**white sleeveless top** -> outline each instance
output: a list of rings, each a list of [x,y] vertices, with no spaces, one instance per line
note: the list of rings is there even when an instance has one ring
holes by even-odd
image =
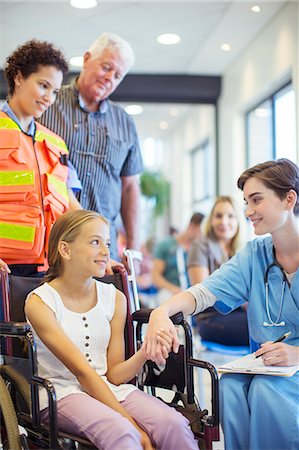
[[[107,349],[110,338],[110,322],[113,318],[115,307],[115,286],[112,284],[107,284],[96,281],[97,291],[97,304],[87,312],[83,313],[74,312],[67,309],[64,305],[58,292],[47,283],[45,283],[33,291],[28,295],[27,299],[34,293],[39,296],[44,303],[53,311],[60,326],[64,332],[80,350],[85,356],[88,362],[106,383],[114,394],[118,401],[122,401],[126,398],[128,394],[137,389],[137,387],[130,384],[123,384],[116,386],[110,383],[107,379],[105,375],[107,371]],[[37,347],[38,375],[51,381],[55,388],[57,400],[74,393],[84,393],[83,389],[77,379],[67,367],[58,359],[54,355],[44,344],[37,335],[32,327]],[[42,410],[48,406],[47,395],[45,389],[40,389],[40,409]]]

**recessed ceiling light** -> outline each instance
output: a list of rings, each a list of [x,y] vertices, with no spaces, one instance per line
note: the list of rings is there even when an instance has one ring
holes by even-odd
[[[159,124],[159,128],[164,130],[168,128],[169,124],[168,126],[168,122],[164,121],[161,121]]]
[[[71,0],[70,2],[71,6],[75,7],[76,8],[83,9],[87,9],[92,8],[96,6],[97,6],[97,0]]]
[[[70,61],[70,65],[76,67],[82,67],[83,65],[83,56],[73,56],[75,57],[71,57],[69,63]]]
[[[179,112],[177,108],[172,108],[169,110],[169,114],[173,117],[174,117],[178,116]]]
[[[177,34],[173,33],[163,33],[165,34],[160,34],[157,38],[158,43],[165,45],[172,45],[177,44],[181,41],[181,37]]]
[[[230,51],[231,49],[230,45],[227,43],[225,43],[221,45],[221,49],[224,51]]]
[[[131,104],[133,105],[128,105],[125,109],[126,112],[131,115],[137,115],[142,114],[143,110],[143,107],[141,105],[135,104]]]
[[[255,13],[259,13],[261,10],[261,9],[259,5],[255,5],[251,7],[251,11]]]

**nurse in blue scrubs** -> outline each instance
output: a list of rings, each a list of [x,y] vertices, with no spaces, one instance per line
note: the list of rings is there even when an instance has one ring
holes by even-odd
[[[246,214],[255,229],[255,234],[263,236],[249,242],[242,250],[204,281],[173,297],[152,312],[143,348],[146,355],[157,362],[164,362],[167,355],[165,341],[172,342],[173,350],[177,352],[178,342],[176,331],[169,317],[182,310],[185,314],[196,314],[213,305],[219,312],[226,314],[248,301],[248,312],[249,332],[252,342],[252,350],[263,359],[264,365],[279,366],[291,366],[299,363],[299,170],[297,165],[286,159],[280,159],[257,165],[245,171],[238,180],[238,186],[243,192],[246,205]],[[299,371],[291,377],[259,375],[226,374],[220,378],[221,418],[226,450],[299,450]],[[290,336],[282,342],[274,343],[277,338],[291,330]]]

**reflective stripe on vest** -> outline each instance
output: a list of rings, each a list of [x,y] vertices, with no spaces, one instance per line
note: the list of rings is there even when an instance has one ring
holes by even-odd
[[[25,171],[0,171],[0,186],[23,186],[33,185],[35,184],[35,180],[34,171],[27,170]]]
[[[35,234],[35,228],[34,226],[22,225],[9,224],[4,222],[0,222],[0,238],[20,241],[33,243],[34,242]]]
[[[62,181],[56,177],[48,173],[45,175],[47,175],[49,184],[51,184],[57,192],[61,195],[68,201],[69,199],[66,183]]]
[[[45,140],[47,140],[51,143],[56,147],[60,149],[65,151],[65,153],[68,153],[68,150],[66,145],[64,141],[59,139],[58,137],[48,134],[43,131],[39,130],[37,130],[35,134],[35,140],[39,142],[41,142]]]
[[[20,129],[19,127],[12,119],[8,118],[0,118],[0,128],[3,129],[16,129],[20,131]]]
[[[41,130],[37,130],[34,137],[36,141],[41,142],[45,140],[47,140],[59,149],[64,150],[65,153],[69,153],[66,145],[65,142],[58,137],[47,133]],[[0,129],[15,129],[21,132],[20,128],[12,119],[8,118],[0,118]]]

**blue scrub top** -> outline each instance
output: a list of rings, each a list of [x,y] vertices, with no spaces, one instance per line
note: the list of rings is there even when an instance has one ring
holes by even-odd
[[[269,307],[272,320],[276,321],[282,300],[282,311],[279,321],[285,321],[285,326],[276,326],[266,327],[262,324],[269,321],[266,310],[266,301],[264,277],[267,267],[273,263],[273,247],[272,236],[264,238],[258,238],[247,243],[245,247],[207,279],[201,283],[216,296],[216,302],[214,306],[219,312],[226,314],[235,309],[245,302],[248,302],[248,320],[250,337],[254,342],[252,350],[256,350],[257,346],[266,341],[273,341],[287,331],[293,332],[287,341],[288,344],[299,345],[299,270],[298,268],[290,286],[286,283],[283,298],[281,294],[283,276],[279,268],[275,266],[269,273]]]

